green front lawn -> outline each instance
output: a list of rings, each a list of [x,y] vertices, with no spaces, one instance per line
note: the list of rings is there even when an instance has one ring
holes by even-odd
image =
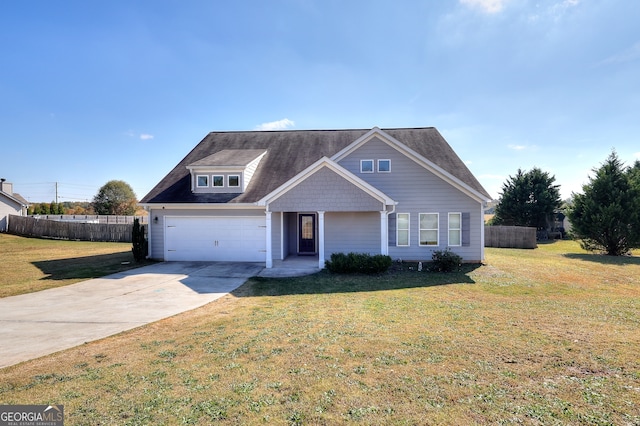
[[[640,257],[614,259],[584,253],[575,242],[556,242],[531,250],[487,249],[487,265],[452,274],[435,274],[399,268],[382,276],[337,276],[324,272],[308,277],[281,279],[251,279],[234,293],[204,307],[141,328],[43,358],[0,370],[0,404],[64,404],[66,424],[350,424],[408,425],[439,424],[640,424]]]
[[[63,286],[84,280],[103,276],[140,266],[134,262],[130,243],[113,243],[69,241],[27,238],[6,234],[0,234],[0,297],[4,297],[38,291],[50,288]]]

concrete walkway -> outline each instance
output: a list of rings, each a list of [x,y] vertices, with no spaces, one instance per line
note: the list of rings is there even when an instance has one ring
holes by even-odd
[[[239,287],[250,277],[260,275],[264,264],[255,263],[211,262],[165,262],[71,285],[27,294],[0,299],[0,368],[5,367],[105,337],[196,308],[215,300]]]

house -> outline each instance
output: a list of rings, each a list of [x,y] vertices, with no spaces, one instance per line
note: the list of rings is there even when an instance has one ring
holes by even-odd
[[[23,197],[18,194],[13,192],[13,184],[8,182],[4,178],[0,178],[0,232],[6,232],[8,225],[9,215],[26,216],[29,203]]]
[[[149,254],[151,258],[168,261],[239,261],[264,262],[267,268],[292,256],[316,256],[320,269],[333,252],[360,252],[390,255],[393,259],[430,260],[433,251],[449,247],[467,262],[481,262],[484,258],[484,236],[483,209],[490,196],[435,128],[375,129],[367,130],[261,131],[211,132],[142,199],[141,203],[149,212]]]

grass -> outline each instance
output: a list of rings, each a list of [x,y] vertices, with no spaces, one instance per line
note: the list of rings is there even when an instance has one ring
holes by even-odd
[[[19,237],[7,234],[0,234],[0,297],[4,297],[38,291],[50,288],[63,286],[84,280],[103,276],[140,266],[134,262],[130,243],[103,243],[51,240]]]
[[[145,424],[389,424],[396,425],[451,424],[640,424],[640,257],[611,258],[583,253],[576,243],[566,241],[542,245],[536,250],[487,249],[487,265],[451,274],[420,273],[400,264],[391,273],[379,276],[339,276],[323,272],[307,277],[283,279],[251,279],[234,293],[204,307],[100,341],[0,370],[0,404],[65,404],[65,423],[70,425]]]

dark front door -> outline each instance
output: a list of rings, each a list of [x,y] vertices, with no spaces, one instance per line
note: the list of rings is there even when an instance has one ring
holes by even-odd
[[[299,254],[315,254],[315,214],[299,214]]]

